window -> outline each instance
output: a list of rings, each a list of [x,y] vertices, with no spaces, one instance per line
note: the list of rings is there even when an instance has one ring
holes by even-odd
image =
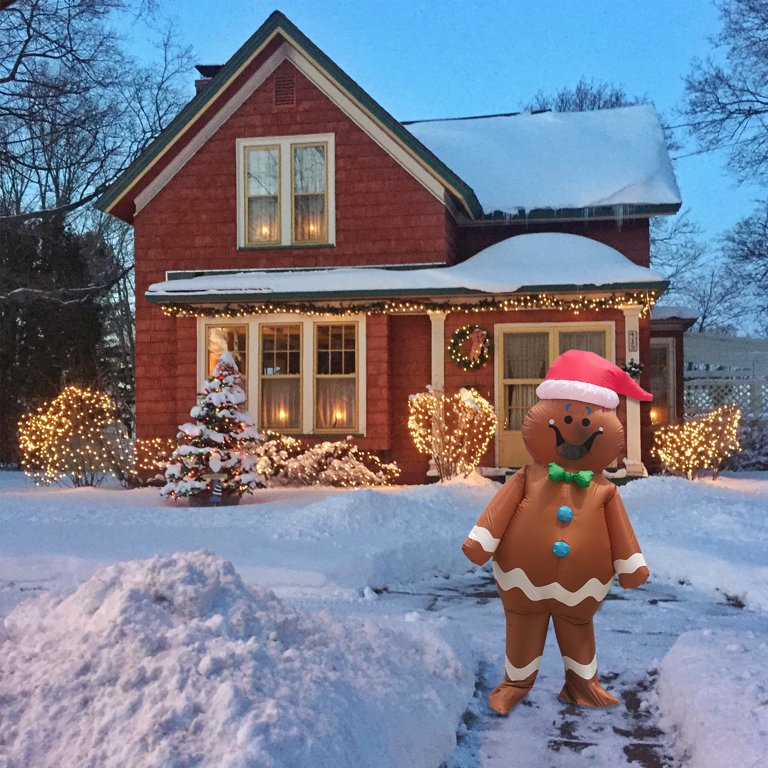
[[[260,383],[261,403],[259,424],[261,428],[279,431],[297,431],[301,429],[301,325],[261,325],[261,368]]]
[[[255,315],[229,323],[202,318],[198,319],[198,380],[200,384],[208,377],[223,350],[229,350],[235,358],[244,378],[244,388],[259,429],[296,434],[364,434],[366,430],[366,318],[364,314],[342,319],[331,316],[322,317],[292,314]]]
[[[315,329],[315,428],[319,431],[356,430],[357,402],[356,324],[316,324]]]
[[[238,163],[238,245],[242,247],[299,246],[318,244],[333,244],[335,236],[334,134],[319,135],[260,139],[241,139],[237,141]]]

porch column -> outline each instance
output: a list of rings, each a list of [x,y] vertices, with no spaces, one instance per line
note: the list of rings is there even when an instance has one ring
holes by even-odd
[[[641,460],[641,442],[640,403],[636,400],[626,397],[626,414],[627,418],[626,449],[627,455],[625,461],[627,476],[647,476],[647,471]],[[640,363],[639,321],[642,307],[637,305],[623,307],[625,330],[625,359],[627,363],[631,360]]]
[[[448,312],[440,311],[429,311],[428,315],[431,322],[431,382],[433,394],[443,395],[445,387],[445,323]],[[433,458],[430,458],[427,477],[431,479],[437,478],[439,474]]]
[[[445,386],[445,324],[447,312],[442,311],[428,312],[431,323],[431,384],[435,393],[442,394]]]

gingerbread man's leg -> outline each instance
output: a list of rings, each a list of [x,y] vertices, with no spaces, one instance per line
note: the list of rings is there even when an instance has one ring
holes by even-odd
[[[560,693],[560,698],[582,706],[597,707],[608,707],[621,703],[617,699],[607,692],[598,681],[594,632],[592,617],[594,610],[588,608],[586,613],[573,608],[577,616],[567,612],[570,610],[564,607],[562,611],[553,611],[553,624],[565,667],[565,683]]]
[[[503,596],[506,620],[506,639],[505,680],[492,691],[488,699],[488,706],[500,714],[506,714],[526,695],[533,685],[540,666],[549,622],[549,612],[545,605],[531,601],[522,595],[511,596],[507,593]]]

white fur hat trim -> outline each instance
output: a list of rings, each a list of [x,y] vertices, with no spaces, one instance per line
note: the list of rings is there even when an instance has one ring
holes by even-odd
[[[547,379],[537,387],[536,393],[540,399],[558,399],[585,402],[612,409],[616,408],[619,403],[619,396],[615,391],[601,386],[580,381],[568,380]]]

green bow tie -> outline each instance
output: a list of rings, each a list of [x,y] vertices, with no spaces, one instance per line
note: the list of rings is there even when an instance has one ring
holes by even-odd
[[[564,481],[568,483],[576,482],[576,484],[583,488],[587,488],[593,478],[594,472],[590,470],[583,470],[575,472],[569,472],[554,462],[550,462],[548,476],[551,481]]]

